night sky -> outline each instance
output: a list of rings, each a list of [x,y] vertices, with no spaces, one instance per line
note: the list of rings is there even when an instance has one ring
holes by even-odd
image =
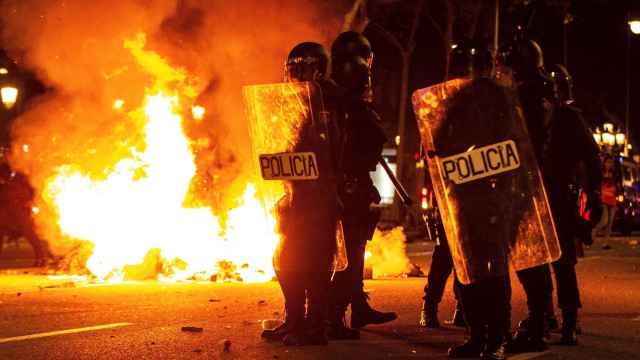
[[[568,26],[568,69],[573,74],[578,105],[584,109],[588,121],[593,124],[600,124],[606,121],[617,120],[624,125],[626,92],[626,64],[627,36],[631,34],[631,89],[630,124],[632,136],[637,144],[640,139],[640,124],[638,120],[640,113],[640,64],[638,60],[640,53],[640,36],[631,33],[627,24],[627,10],[629,5],[626,1],[581,0],[573,2],[574,19]],[[614,119],[607,119],[605,108]],[[561,38],[562,34],[550,34],[550,36]],[[633,1],[634,5],[640,5],[640,1]]]

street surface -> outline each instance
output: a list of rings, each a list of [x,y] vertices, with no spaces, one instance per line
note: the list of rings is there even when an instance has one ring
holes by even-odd
[[[280,318],[283,312],[283,303],[277,283],[252,284],[174,283],[143,282],[114,285],[89,283],[68,278],[53,278],[38,274],[38,270],[18,267],[28,264],[29,251],[11,246],[0,257],[0,359],[426,359],[446,359],[447,348],[464,340],[464,329],[447,327],[437,330],[419,329],[416,325],[425,278],[371,280],[366,283],[374,308],[397,311],[400,318],[390,324],[366,327],[360,341],[331,342],[327,347],[292,348],[260,340],[261,320]],[[572,348],[553,346],[545,353],[516,355],[510,359],[640,359],[640,247],[635,238],[618,238],[611,242],[613,249],[604,251],[596,245],[586,252],[578,267],[584,306],[581,316],[582,334],[579,339],[582,345]],[[426,273],[432,243],[412,243],[408,249],[412,258]],[[513,325],[525,316],[525,304],[522,290],[517,279],[513,278]],[[446,320],[454,308],[450,283],[440,310],[440,321]],[[202,332],[188,332],[180,330],[186,326],[202,328]],[[230,345],[224,352],[226,339]],[[552,342],[560,337],[554,333]]]

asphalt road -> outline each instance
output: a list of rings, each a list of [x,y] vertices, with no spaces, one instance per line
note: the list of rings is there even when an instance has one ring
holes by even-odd
[[[464,340],[464,330],[452,328],[433,330],[419,329],[416,324],[425,278],[374,280],[365,283],[375,308],[398,311],[399,319],[391,324],[367,327],[360,341],[333,342],[327,347],[289,348],[279,344],[266,343],[259,338],[261,320],[282,317],[282,301],[277,283],[253,284],[178,283],[166,284],[154,282],[129,283],[116,285],[92,284],[71,279],[54,279],[35,274],[31,269],[6,269],[7,259],[3,256],[0,260],[6,270],[0,271],[0,359],[411,359],[422,358],[445,359],[448,347]],[[616,239],[611,250],[590,249],[578,267],[584,305],[581,320],[583,331],[580,346],[572,348],[554,346],[546,353],[513,355],[511,359],[640,359],[640,246],[628,244],[630,239]],[[514,324],[525,315],[524,297],[520,286],[514,278],[513,287]],[[431,244],[414,244],[409,247],[413,260],[426,269]],[[449,285],[441,309],[441,321],[452,312],[453,299]],[[180,329],[185,326],[202,327],[202,332],[185,332]],[[224,351],[224,340],[231,342],[228,351]]]

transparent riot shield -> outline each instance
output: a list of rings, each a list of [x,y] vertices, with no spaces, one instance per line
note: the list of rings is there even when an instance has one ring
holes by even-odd
[[[257,175],[255,179],[258,198],[261,200],[266,216],[275,218],[277,231],[280,239],[273,257],[275,271],[294,271],[343,270],[346,266],[346,253],[342,228],[338,220],[338,203],[329,128],[331,118],[324,108],[323,98],[320,87],[313,83],[304,82],[246,86],[243,90],[247,113],[253,160]]]
[[[464,285],[489,277],[508,274],[510,263],[516,271],[558,260],[561,252],[539,170],[523,119],[514,97],[505,89],[489,79],[455,79],[437,85],[415,91],[412,99],[423,145],[427,153],[428,170],[432,179],[439,209],[451,251],[457,276]]]

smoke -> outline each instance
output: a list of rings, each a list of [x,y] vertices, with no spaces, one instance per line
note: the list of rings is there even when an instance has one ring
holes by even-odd
[[[209,206],[215,209],[227,209],[244,187],[250,161],[241,90],[243,85],[281,81],[284,57],[297,42],[312,41],[328,44],[340,28],[341,16],[322,2],[303,0],[254,1],[250,0],[167,0],[157,1],[135,0],[3,0],[0,4],[2,14],[1,41],[7,52],[23,66],[32,70],[52,90],[29,104],[12,129],[11,165],[28,176],[38,195],[35,204],[41,211],[36,217],[39,233],[57,253],[66,253],[74,242],[64,241],[55,221],[56,217],[43,192],[45,184],[55,175],[61,166],[72,164],[96,180],[107,176],[117,162],[145,146],[140,126],[127,113],[141,106],[147,88],[151,87],[155,80],[124,44],[146,34],[144,49],[154,51],[175,69],[184,69],[187,78],[182,80],[193,93],[184,95],[191,103],[185,109],[197,104],[206,107],[205,119],[196,122],[186,111],[184,127],[196,156],[197,174],[191,185],[191,203]],[[113,110],[114,102],[119,99],[124,105],[120,111]]]
[[[406,253],[406,238],[402,227],[396,227],[390,230],[382,231],[377,228],[372,239],[367,244],[367,251],[369,255],[366,260],[366,266],[372,268],[372,278],[403,276],[409,272],[411,265]]]

